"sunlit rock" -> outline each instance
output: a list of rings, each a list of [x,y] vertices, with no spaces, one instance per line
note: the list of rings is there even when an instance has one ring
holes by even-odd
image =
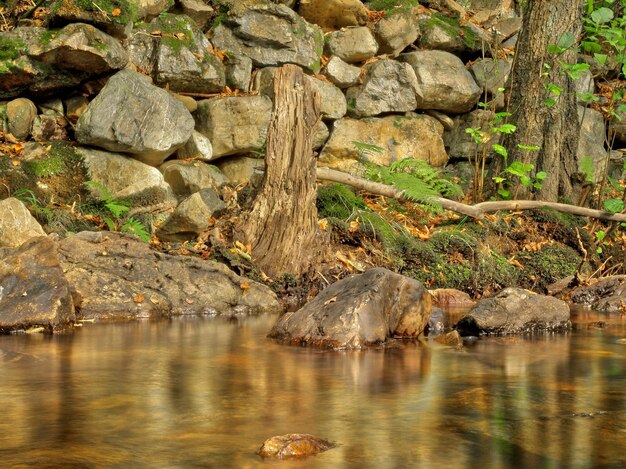
[[[538,294],[519,288],[506,288],[493,297],[480,300],[472,310],[456,324],[455,328],[463,335],[494,334],[511,334],[529,332],[540,330],[552,331],[559,330],[566,330],[571,327],[569,306],[563,301],[553,297]]]
[[[422,284],[416,280],[392,272],[383,268],[374,268],[364,273],[343,279],[325,289],[309,303],[296,312],[288,312],[280,317],[270,332],[269,337],[288,343],[328,348],[359,348],[369,345],[382,343],[394,337],[416,337],[423,332],[431,313],[431,297]]]
[[[228,178],[214,166],[205,163],[201,161],[193,161],[169,160],[159,167],[160,170],[165,180],[170,186],[176,195],[186,197],[200,190],[207,188],[216,188],[224,184]]]
[[[365,61],[375,56],[378,50],[378,44],[371,31],[368,27],[357,27],[347,28],[328,34],[325,40],[325,52],[327,56],[335,56],[340,58],[347,63],[356,63]]]
[[[301,0],[299,3],[298,14],[311,23],[315,23],[326,31],[338,29],[345,27],[361,25],[365,25],[368,19],[367,9],[360,0]]]
[[[0,201],[0,248],[5,247],[18,247],[25,242],[34,237],[45,236],[45,232],[23,203],[19,200],[15,198],[8,198]]]
[[[334,447],[332,443],[309,434],[285,434],[287,435],[275,436],[270,438],[265,441],[257,453],[265,458],[285,459],[303,457],[313,455],[330,449]]]

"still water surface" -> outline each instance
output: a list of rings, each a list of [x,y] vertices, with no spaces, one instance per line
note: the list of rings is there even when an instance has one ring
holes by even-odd
[[[72,334],[56,336],[22,335],[0,337],[0,467],[239,468],[391,468],[626,467],[626,345],[618,341],[626,336],[626,323],[621,317],[602,329],[586,323],[598,318],[580,318],[577,330],[565,335],[542,335],[533,339],[489,337],[459,351],[425,341],[396,348],[349,352],[323,352],[278,345],[264,338],[275,318],[266,316],[231,322],[219,319],[178,319],[169,321],[114,324],[89,324]],[[254,454],[263,440],[271,436],[294,432],[311,433],[339,444],[335,449],[305,460],[279,462],[264,461]]]

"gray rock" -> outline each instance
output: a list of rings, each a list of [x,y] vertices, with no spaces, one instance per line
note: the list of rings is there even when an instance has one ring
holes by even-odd
[[[580,286],[574,289],[571,294],[571,299],[573,303],[585,305],[597,311],[608,312],[619,312],[623,311],[623,305],[626,304],[626,275],[616,275],[599,279],[595,284]]]
[[[471,71],[478,86],[487,92],[489,97],[496,99],[496,108],[501,110],[504,106],[504,93],[498,90],[504,88],[512,67],[512,62],[507,59],[498,59],[482,58],[475,61],[471,66]]]
[[[418,102],[416,93],[418,92],[418,82],[412,67],[407,64],[388,59],[383,59],[366,66],[366,74],[362,84],[348,89],[346,94],[349,115],[355,117],[375,116],[382,113],[391,112],[404,112],[416,109]]]
[[[267,96],[244,96],[242,97],[228,97],[203,100],[198,102],[198,109],[194,116],[196,120],[196,130],[208,137],[212,144],[214,157],[243,153],[261,150],[265,143],[272,110],[272,102]]]
[[[480,97],[481,90],[465,67],[462,61],[456,56],[444,51],[418,51],[399,55],[400,59],[411,65],[415,73],[417,81],[417,109],[431,109],[454,113],[462,113],[470,111],[477,103]]]
[[[374,27],[374,33],[379,46],[378,54],[388,54],[392,57],[396,57],[408,46],[416,41],[419,35],[419,24],[414,8],[397,12],[391,15],[387,15],[380,19]]]
[[[321,30],[315,25],[310,24],[305,21],[287,6],[269,4],[252,5],[240,13],[229,15],[213,32],[212,41],[214,46],[221,50],[231,51],[250,57],[256,67],[293,63],[314,72],[318,72],[321,67],[320,59],[322,52],[324,39]]]
[[[174,211],[157,230],[156,234],[160,239],[168,241],[180,242],[194,239],[202,232],[209,228],[211,218],[220,216],[226,209],[226,205],[212,188],[207,188],[196,192],[179,204]]]
[[[16,248],[32,238],[47,235],[42,228],[23,203],[15,198],[8,198],[0,201],[0,248],[7,247],[12,248]]]
[[[32,126],[34,121],[37,116],[37,108],[33,102],[26,98],[19,98],[6,103],[6,114],[8,130],[15,138],[22,140],[27,139],[31,132]]]
[[[264,67],[255,71],[251,80],[249,91],[255,93],[255,92],[261,95],[269,97],[273,102],[274,96],[274,77],[279,67]]]
[[[173,256],[152,251],[147,243],[141,242],[134,236],[111,232],[104,233],[82,232],[59,242],[59,256],[63,270],[72,290],[75,305],[83,318],[120,319],[191,314],[228,315],[266,313],[276,313],[281,309],[275,295],[268,287],[238,276],[223,264],[188,256]],[[245,281],[249,288],[241,288]]]
[[[249,90],[252,72],[252,61],[249,57],[231,52],[227,56],[225,61],[226,71],[226,83],[230,88],[245,91]]]
[[[208,25],[215,13],[214,9],[210,6],[199,0],[179,0],[184,14],[194,19],[194,20],[200,29],[204,30]]]
[[[298,9],[298,14],[307,21],[318,25],[326,31],[339,29],[345,27],[364,25],[368,22],[367,10],[360,0],[301,0]]]
[[[216,168],[200,161],[186,162],[175,160],[170,160],[161,165],[159,169],[163,175],[164,179],[170,186],[176,195],[186,197],[205,188],[217,188],[227,182],[227,177]]]
[[[455,124],[454,120],[445,114],[439,111],[433,110],[425,110],[425,114],[429,115],[437,119],[443,126],[444,130],[448,131],[453,129]]]
[[[110,78],[106,85],[81,115],[76,126],[76,140],[83,144],[94,145],[115,152],[128,153],[139,160],[148,164],[157,165],[188,141],[194,126],[193,118],[181,102],[172,97],[168,92],[151,84],[148,78],[131,70],[123,70]]]
[[[365,27],[352,27],[329,33],[325,39],[325,51],[328,56],[336,56],[348,63],[356,63],[365,61],[375,56],[378,50],[378,44],[369,28]]]
[[[602,178],[605,173],[608,162],[608,153],[604,147],[606,135],[605,122],[602,113],[594,109],[578,106],[578,116],[580,127],[577,156],[579,171],[585,165],[584,160],[590,157],[593,168],[593,173],[594,182],[598,182]]]
[[[176,198],[170,186],[166,183],[162,174],[158,169],[123,155],[85,148],[76,147],[76,151],[82,156],[89,180],[94,181],[102,185],[116,198],[131,199],[135,205],[149,205],[162,204],[176,206]],[[92,194],[98,198],[102,195],[96,187],[89,187]]]
[[[41,327],[47,332],[59,331],[75,321],[74,307],[68,283],[65,278],[57,256],[55,244],[49,238],[41,237],[30,241],[15,249],[0,249],[0,333]]]
[[[448,159],[442,139],[443,127],[436,119],[429,116],[412,114],[405,116],[388,116],[381,118],[352,119],[346,118],[339,120],[334,123],[330,138],[320,153],[319,164],[335,169],[351,172],[360,169],[360,162],[368,162],[379,165],[387,166],[396,161],[406,158],[413,158],[423,160],[434,166],[439,167],[444,165]],[[360,150],[357,143],[363,143],[377,147],[379,151]]]
[[[137,70],[149,76],[153,76],[154,71],[156,67],[156,58],[159,42],[159,37],[155,35],[150,35],[150,25],[142,25],[133,30],[129,38],[126,42],[126,48],[129,58],[129,63],[133,65]]]
[[[324,122],[320,120],[318,124],[314,130],[313,142],[312,146],[315,151],[323,147],[327,141],[329,137],[330,133],[328,126]]]
[[[324,75],[339,88],[346,88],[358,84],[360,78],[361,68],[346,63],[338,57],[332,56],[323,70]]]
[[[505,41],[510,38],[516,34],[521,30],[522,24],[522,18],[517,16],[513,16],[498,21],[492,28],[498,33],[500,42]]]
[[[489,133],[490,123],[495,117],[493,112],[481,109],[478,109],[471,112],[457,116],[453,120],[454,124],[452,128],[444,133],[443,139],[450,158],[463,159],[473,158],[477,155],[481,155],[485,150],[488,157],[493,156],[492,145],[499,143],[499,133]],[[465,131],[469,128],[477,129],[484,132],[484,137],[488,140],[483,143],[478,144],[474,141],[471,135]]]
[[[177,150],[176,156],[180,159],[197,159],[205,161],[211,161],[213,158],[213,151],[211,141],[204,135],[194,130],[191,136],[185,145]]]
[[[580,77],[574,81],[575,90],[578,96],[578,104],[585,106],[591,102],[587,99],[590,95],[594,93],[595,89],[595,84],[592,72],[589,69],[582,72]]]
[[[154,69],[154,78],[156,83],[163,86],[167,85],[172,91],[182,91],[200,93],[210,93],[222,91],[226,83],[224,64],[217,56],[208,52],[213,49],[209,42],[197,28],[192,19],[182,15],[165,14],[160,16],[151,22],[148,31],[171,31],[177,37],[159,36]]]
[[[53,98],[47,100],[38,102],[38,105],[37,105],[43,114],[57,116],[64,116],[64,110],[63,101],[58,98]]]
[[[571,325],[569,306],[563,301],[556,298],[537,294],[518,288],[506,288],[493,297],[481,300],[476,305],[469,313],[456,324],[455,328],[463,335],[494,334],[511,334],[545,330],[551,331],[569,329]]]
[[[464,22],[462,27],[458,19],[449,17],[440,13],[435,13],[431,15],[423,15],[419,17],[419,27],[421,34],[418,43],[422,48],[457,53],[477,52],[482,48],[483,41],[488,44],[490,41],[490,37],[484,30],[473,23],[469,22]]]
[[[74,23],[66,26],[57,33],[53,33],[52,40],[43,46],[41,53],[36,55],[39,60],[60,68],[85,72],[91,75],[100,75],[122,69],[128,62],[128,55],[118,40],[102,32],[93,26],[80,23]]]
[[[254,185],[260,181],[262,177],[262,172],[264,168],[264,160],[242,156],[236,156],[228,158],[222,159],[216,162],[216,164],[220,170],[228,179],[231,183],[240,184],[252,183]]]
[[[153,18],[159,15],[165,11],[172,6],[172,0],[136,0],[137,6],[137,15],[139,18],[148,19]]]
[[[416,280],[392,272],[382,268],[374,268],[362,274],[349,277],[335,283],[324,290],[308,304],[296,312],[288,312],[280,317],[269,333],[269,337],[288,343],[329,348],[360,348],[368,345],[382,343],[394,337],[416,337],[423,332],[431,313],[431,297],[422,284]]]

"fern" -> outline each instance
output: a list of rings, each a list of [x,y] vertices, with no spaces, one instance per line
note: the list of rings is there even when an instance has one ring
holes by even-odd
[[[115,218],[120,218],[122,215],[130,210],[130,205],[125,201],[115,198],[105,186],[95,181],[88,181],[83,184],[96,189],[100,192],[100,197],[103,202],[105,207],[111,214]]]
[[[145,242],[150,242],[151,238],[150,234],[147,230],[146,226],[134,217],[130,217],[121,227],[121,231],[127,233],[133,234],[137,236]]]
[[[351,143],[353,144],[360,158],[364,159],[367,155],[374,156],[384,153],[384,148],[376,145],[358,141],[352,141]]]

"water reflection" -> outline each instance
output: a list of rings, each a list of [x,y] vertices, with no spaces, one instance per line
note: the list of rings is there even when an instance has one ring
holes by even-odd
[[[585,467],[626,465],[626,347],[616,340],[626,336],[626,327],[619,321],[605,328],[582,328],[568,335],[484,339],[460,351],[425,343],[408,343],[401,347],[352,352],[324,352],[281,346],[264,339],[274,318],[263,317],[232,323],[220,320],[187,319],[127,324],[90,325],[74,334],[59,336],[0,336],[0,396],[4,405],[0,428],[0,466],[17,467],[341,467]],[[263,440],[271,435],[306,431],[339,443],[339,447],[309,460],[274,463],[264,462],[253,454]]]

